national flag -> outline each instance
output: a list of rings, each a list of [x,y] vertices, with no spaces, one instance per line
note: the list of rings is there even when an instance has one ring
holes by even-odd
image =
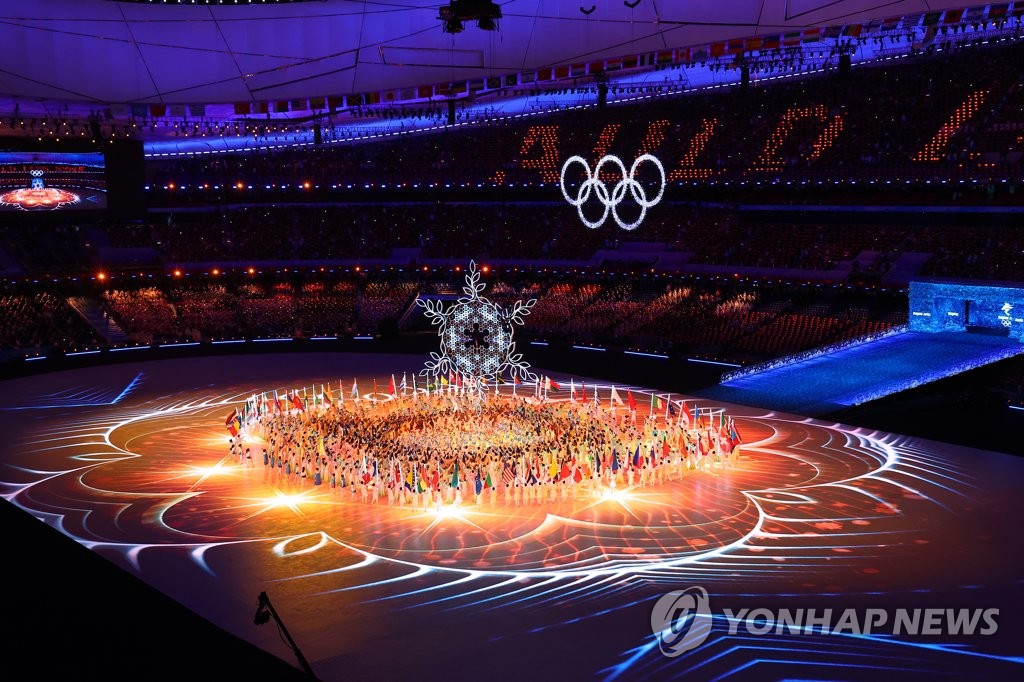
[[[456,489],[459,485],[459,469],[458,460],[456,459],[453,469],[453,473],[451,482],[451,486]]]
[[[680,422],[686,429],[690,428],[690,416],[683,400],[680,405]]]
[[[523,382],[519,379],[518,375],[513,375],[513,379],[514,383],[515,386],[522,385]]]
[[[502,378],[500,374],[495,376],[495,381],[497,385],[505,385],[507,382]]]
[[[374,378],[373,381],[373,395],[375,395],[379,392],[376,378]]]
[[[276,412],[279,413],[285,411],[279,398],[277,390],[275,388],[274,393],[274,401]]]
[[[659,411],[663,409],[663,404],[660,397],[652,394],[652,411],[657,410]]]
[[[502,481],[505,487],[510,487],[513,483],[514,479],[514,475],[511,467],[507,464],[503,467],[502,477]]]
[[[616,451],[613,450],[612,456],[611,469],[614,474],[616,472],[620,469]]]
[[[627,387],[627,400],[630,411],[636,411],[636,403],[635,399],[632,395],[631,390]]]
[[[300,410],[305,410],[304,406],[299,397],[296,393],[292,393],[290,397],[291,402],[294,408]]]
[[[990,20],[994,20],[1000,18],[1005,17],[1009,8],[1009,3],[1002,3],[1000,4],[992,4],[989,9],[988,18]]]
[[[573,379],[571,377],[570,382],[570,401],[574,403],[576,402],[576,392]]]
[[[699,408],[695,404],[693,412],[693,421],[692,423],[694,428],[699,428],[699,417],[700,419]]]
[[[392,374],[390,380],[388,389],[388,393],[393,396],[397,396],[397,392],[395,379],[394,374]]]
[[[545,390],[547,391],[560,392],[560,384],[556,382],[551,380],[550,377],[545,377]]]
[[[610,402],[616,405],[620,406],[624,404],[615,386],[613,384],[611,391]]]
[[[674,404],[671,400],[667,400],[667,407],[668,413],[672,416],[676,416],[677,412]]]
[[[406,393],[408,388],[407,383],[406,373],[404,371],[403,373],[403,378],[399,388],[403,393],[403,395]]]
[[[633,468],[636,469],[640,468],[641,462],[640,444],[638,443],[633,457],[632,464]]]
[[[239,435],[239,430],[241,427],[241,421],[236,408],[228,416],[225,421],[225,426],[234,438]]]
[[[350,394],[350,398],[358,400],[359,398],[359,393],[356,379],[354,378]]]

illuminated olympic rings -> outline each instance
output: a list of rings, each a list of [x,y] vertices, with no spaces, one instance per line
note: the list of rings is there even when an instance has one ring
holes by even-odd
[[[563,195],[568,203],[576,208],[581,220],[586,227],[593,229],[601,227],[607,219],[610,213],[620,228],[629,231],[636,229],[645,218],[646,210],[660,202],[663,196],[666,185],[665,171],[660,161],[652,154],[644,154],[636,158],[628,172],[621,158],[608,154],[598,161],[592,174],[587,162],[583,157],[575,155],[566,160],[561,169],[560,186]],[[649,200],[643,187],[635,178],[637,168],[645,161],[653,162],[660,175],[660,183],[657,196]],[[567,192],[565,178],[567,170],[574,163],[582,164],[587,178],[580,186],[576,198],[571,197]],[[617,207],[624,200],[627,190],[641,208],[640,214],[636,221],[631,223],[624,222],[617,213]],[[584,215],[582,206],[590,197],[592,190],[604,207],[603,215],[596,221],[590,221]],[[610,163],[617,167],[623,178],[609,191],[608,187],[600,178],[602,167]]]

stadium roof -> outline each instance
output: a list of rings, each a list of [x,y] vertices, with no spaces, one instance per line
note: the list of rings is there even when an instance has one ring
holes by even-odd
[[[0,0],[0,45],[4,45],[0,75],[0,94],[18,97],[113,103],[194,103],[263,101],[362,92],[463,80],[758,36],[964,7],[956,2],[909,0],[641,0],[632,7],[620,0],[508,0],[500,3],[502,14],[497,31],[483,31],[470,21],[457,36],[443,31],[438,15],[441,0],[325,0],[321,2],[190,4],[104,0]]]

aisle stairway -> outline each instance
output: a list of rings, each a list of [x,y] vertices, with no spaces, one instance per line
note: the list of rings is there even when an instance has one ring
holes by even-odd
[[[67,302],[95,331],[111,345],[120,345],[131,343],[132,339],[123,331],[115,321],[108,316],[100,303],[95,299],[84,297],[68,297]]]

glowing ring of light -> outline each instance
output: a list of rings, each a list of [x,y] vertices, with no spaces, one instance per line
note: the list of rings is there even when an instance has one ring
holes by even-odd
[[[605,155],[597,163],[592,174],[587,161],[583,157],[576,155],[569,157],[562,166],[560,177],[560,189],[567,202],[576,208],[582,223],[590,229],[597,229],[605,223],[610,213],[621,229],[631,231],[635,229],[643,222],[647,210],[661,201],[667,183],[664,167],[656,157],[650,154],[641,154],[633,163],[628,172],[622,160],[615,155]],[[649,199],[642,185],[635,179],[637,170],[642,162],[652,162],[659,171],[660,183],[657,194],[653,199]],[[586,178],[580,186],[575,198],[569,195],[566,188],[565,175],[570,166],[577,163],[583,165]],[[617,207],[625,198],[627,190],[640,207],[640,214],[636,221],[628,223],[623,221],[617,212]],[[592,190],[604,208],[602,216],[596,221],[589,221],[583,213],[583,204],[589,200]],[[623,178],[610,189],[600,178],[602,168],[609,163],[617,166]]]

